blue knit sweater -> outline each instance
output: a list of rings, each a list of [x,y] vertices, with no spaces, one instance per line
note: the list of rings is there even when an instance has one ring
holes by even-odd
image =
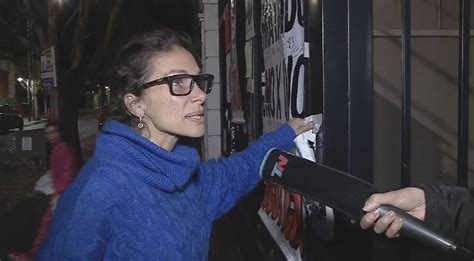
[[[260,163],[267,150],[273,147],[285,150],[292,148],[295,133],[286,123],[275,132],[265,135],[247,149],[228,158],[221,158],[201,163],[197,151],[193,148],[182,145],[178,145],[170,152],[159,147],[139,135],[123,124],[116,121],[109,121],[96,139],[96,150],[90,161],[84,166],[79,175],[62,196],[55,211],[52,225],[46,239],[37,256],[39,260],[206,260],[213,221],[231,209],[239,199],[255,187],[260,180],[258,172]]]

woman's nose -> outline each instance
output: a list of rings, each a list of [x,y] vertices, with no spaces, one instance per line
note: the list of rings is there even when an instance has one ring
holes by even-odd
[[[200,100],[205,101],[207,97],[207,94],[199,87],[193,89],[191,94],[193,95],[196,100]]]

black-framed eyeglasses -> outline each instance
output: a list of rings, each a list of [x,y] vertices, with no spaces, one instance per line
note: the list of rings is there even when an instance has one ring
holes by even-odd
[[[197,84],[200,89],[207,94],[211,92],[213,84],[214,76],[210,74],[201,74],[197,75],[183,74],[173,75],[164,77],[159,79],[148,82],[143,85],[145,90],[146,89],[157,85],[166,84],[169,86],[169,90],[172,95],[177,96],[185,96],[190,94],[195,84]]]

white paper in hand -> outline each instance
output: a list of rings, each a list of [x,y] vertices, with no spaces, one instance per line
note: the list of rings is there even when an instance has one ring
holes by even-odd
[[[46,195],[50,195],[54,193],[53,185],[52,182],[53,182],[50,169],[48,170],[45,175],[41,176],[39,180],[36,183],[34,188],[34,192],[37,192],[42,193]]]

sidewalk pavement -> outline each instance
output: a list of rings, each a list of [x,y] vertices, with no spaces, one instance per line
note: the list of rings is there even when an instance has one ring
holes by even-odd
[[[48,121],[46,118],[34,119],[33,119],[30,121],[28,117],[24,117],[24,130],[28,130],[41,129],[45,128]]]
[[[31,121],[29,117],[23,117],[24,125],[24,130],[44,129],[46,126],[48,122],[48,118],[31,119]],[[78,109],[78,122],[80,123],[81,120],[86,120],[91,118],[95,119],[97,118],[99,113],[99,109],[97,108],[87,108],[83,109]]]

